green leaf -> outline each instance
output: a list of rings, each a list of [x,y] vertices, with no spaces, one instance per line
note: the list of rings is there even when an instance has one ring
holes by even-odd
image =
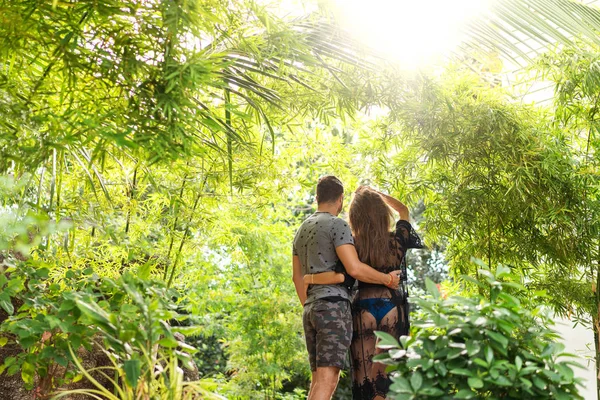
[[[150,273],[152,269],[154,262],[153,264],[152,258],[145,263],[139,266],[137,272],[137,276],[141,279],[147,280],[150,276]]]
[[[491,338],[500,344],[503,348],[507,348],[509,341],[506,337],[501,334],[489,330],[485,330],[486,334]]]
[[[184,335],[185,336],[196,336],[202,333],[207,328],[200,326],[174,326],[170,328],[172,332],[178,332]]]
[[[476,358],[472,360],[474,363],[485,368],[489,368],[489,364],[487,362],[480,358]]]
[[[9,315],[13,315],[14,313],[14,307],[9,296],[5,291],[4,293],[0,293],[0,307],[6,311]]]
[[[414,371],[410,379],[411,385],[415,393],[421,388],[423,380],[421,373],[417,371]]]
[[[444,395],[444,391],[438,388],[422,388],[419,392],[418,394],[424,395],[426,396],[439,397],[443,395]]]
[[[26,385],[30,386],[33,385],[35,376],[35,369],[34,365],[33,365],[28,362],[24,362],[21,366],[21,376]]]
[[[470,356],[472,356],[476,354],[480,351],[480,347],[479,343],[473,340],[468,340],[466,343],[467,354]]]
[[[174,338],[168,337],[164,337],[158,341],[158,344],[164,347],[169,348],[175,348],[180,344]]]
[[[429,361],[432,361],[418,358],[409,358],[407,362],[406,360],[406,365],[410,368],[415,368],[420,367],[424,369],[426,369]]]
[[[444,363],[442,362],[436,362],[434,365],[434,367],[440,376],[444,377],[447,375],[448,371]]]
[[[517,355],[515,358],[515,364],[517,371],[520,371],[523,363],[521,358]]]
[[[28,336],[19,339],[19,343],[24,349],[28,349],[32,346],[37,343],[38,339],[32,336]]]
[[[392,377],[392,384],[389,389],[397,393],[413,393],[412,387],[407,379],[401,376],[395,376],[397,377]]]
[[[374,332],[378,339],[377,346],[379,348],[384,349],[399,348],[400,346],[397,340],[391,335],[385,332],[377,331]]]
[[[441,296],[441,294],[437,286],[430,278],[426,278],[426,282],[425,280],[427,290],[435,299],[439,299]]]
[[[457,393],[454,396],[453,394],[453,399],[471,399],[475,397],[475,393],[470,390],[466,389],[462,389]]]
[[[521,305],[521,301],[516,297],[509,294],[505,292],[503,292],[498,295],[498,297],[506,302],[510,305],[518,307]]]
[[[514,326],[513,324],[505,321],[500,320],[496,322],[498,327],[508,335],[510,336],[515,327]]]
[[[396,349],[390,349],[389,352],[389,356],[394,359],[398,359],[402,358],[406,355],[407,351],[406,350]]]
[[[486,288],[486,284],[485,286],[483,283],[476,279],[470,276],[466,275],[461,275],[461,279],[472,283],[480,287],[485,288]]]
[[[72,300],[64,300],[61,304],[59,310],[60,311],[68,311],[73,309],[74,307],[75,309],[76,303]]]
[[[552,381],[556,383],[562,382],[561,381],[561,376],[555,372],[550,370],[545,369],[541,372]]]
[[[389,354],[384,352],[384,353],[377,354],[373,356],[372,360],[382,362],[387,360],[391,360],[391,358]]]
[[[523,285],[513,282],[503,282],[501,286],[508,287],[522,291],[526,289],[525,288]]]
[[[85,315],[94,323],[99,324],[103,328],[110,331],[109,333],[114,333],[117,329],[112,323],[109,318],[109,314],[96,303],[90,299],[85,300],[82,298],[77,298],[75,301],[80,311]]]
[[[69,361],[66,357],[60,356],[56,356],[55,359],[56,363],[66,368],[68,365]]]
[[[484,383],[480,378],[476,377],[471,377],[469,378],[468,379],[468,383],[471,388],[475,389],[479,389],[483,387],[484,385]]]
[[[542,390],[546,390],[546,383],[542,379],[537,376],[533,376],[532,379],[533,383],[538,389]]]
[[[403,349],[407,349],[410,344],[414,341],[414,338],[412,336],[402,335],[399,339]]]
[[[496,378],[495,377],[494,383],[500,386],[504,386],[506,387],[511,386],[514,384],[506,377],[501,375]]]
[[[557,400],[572,400],[573,397],[571,393],[561,392],[557,392],[556,395]]]
[[[22,278],[16,277],[18,278],[14,278],[9,281],[6,289],[8,293],[12,296],[22,291],[24,287],[24,281]]]
[[[525,389],[527,389],[531,388],[533,384],[532,383],[529,379],[523,378],[522,377],[518,379],[522,382],[521,383],[525,386]]]
[[[58,318],[52,315],[47,315],[46,314],[45,319],[52,330],[53,329],[57,327],[61,324],[61,320]]]
[[[451,348],[448,353],[447,358],[449,360],[455,359],[462,355],[462,354],[467,353],[466,349],[456,348]]]
[[[497,266],[496,273],[497,274],[495,274],[497,278],[501,278],[510,275],[511,271],[510,267],[500,264]]]
[[[135,388],[138,380],[141,374],[141,365],[139,359],[132,359],[124,362],[123,367],[125,371],[126,377],[127,382],[130,387]]]
[[[12,356],[9,356],[11,357],[7,357],[4,361],[4,364],[2,364],[6,367],[9,367],[13,365],[17,361],[16,357]]]
[[[494,356],[492,348],[488,345],[485,349],[485,355],[488,365],[491,364],[494,358]]]
[[[40,278],[45,279],[47,279],[49,275],[49,269],[47,268],[41,268],[36,271],[36,275]]]
[[[468,377],[473,376],[473,372],[469,370],[462,368],[458,368],[454,369],[450,369],[450,373],[454,374],[455,375],[470,376]]]

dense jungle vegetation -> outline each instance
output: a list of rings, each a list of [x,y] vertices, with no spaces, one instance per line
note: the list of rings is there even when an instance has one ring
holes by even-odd
[[[397,363],[399,348],[426,356],[417,340],[382,338],[393,368],[404,373],[394,389],[398,398],[514,398],[543,393],[552,398],[576,398],[576,379],[568,364],[557,361],[560,352],[547,310],[594,329],[596,354],[600,354],[600,294],[599,185],[600,11],[570,0],[500,0],[488,17],[471,25],[471,36],[457,55],[434,69],[408,73],[365,48],[353,36],[340,30],[326,3],[297,15],[278,11],[277,2],[222,0],[0,0],[0,398],[27,399],[90,395],[110,399],[156,399],[227,398],[301,399],[306,393],[310,374],[302,335],[301,310],[291,279],[291,240],[301,221],[315,210],[314,187],[320,175],[335,174],[346,184],[346,205],[358,184],[371,184],[405,201],[428,248],[410,253],[411,293],[422,297],[414,317],[414,337],[426,340],[432,322],[448,336],[458,324],[464,329],[477,321],[468,315],[446,320],[459,307],[467,307],[490,334],[456,338],[456,343],[471,343],[455,366],[452,353],[444,367]],[[501,57],[522,57],[526,77],[553,83],[555,99],[550,106],[523,103],[495,66]],[[548,51],[527,59],[499,33],[517,30],[539,41]],[[473,359],[481,360],[477,376],[464,371]],[[349,389],[343,381],[336,396],[349,399]],[[516,328],[540,329],[531,336]],[[505,326],[496,313],[510,315]],[[440,283],[443,295],[427,279]],[[448,347],[443,340],[430,346]]]

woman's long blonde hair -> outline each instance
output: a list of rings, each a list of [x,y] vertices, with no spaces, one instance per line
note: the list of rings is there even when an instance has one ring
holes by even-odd
[[[393,222],[393,214],[391,209],[385,202],[380,194],[367,187],[361,186],[356,191],[350,205],[349,212],[349,223],[354,235],[356,249],[360,260],[374,268],[388,266],[392,260],[393,256],[390,250],[390,229]]]

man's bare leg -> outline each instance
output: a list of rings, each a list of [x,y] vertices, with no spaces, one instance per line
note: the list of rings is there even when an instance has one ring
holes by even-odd
[[[338,383],[339,378],[340,368],[336,367],[317,367],[317,369],[312,375],[313,379],[311,383],[311,387],[308,400],[330,400],[334,393]]]
[[[311,379],[309,391],[307,396],[307,400],[311,398],[316,381],[316,371],[311,371]]]

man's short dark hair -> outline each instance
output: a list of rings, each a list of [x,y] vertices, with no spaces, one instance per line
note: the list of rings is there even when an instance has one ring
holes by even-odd
[[[343,195],[344,189],[342,182],[336,177],[331,175],[323,177],[319,179],[316,190],[318,204],[333,202],[339,199],[339,197]]]

